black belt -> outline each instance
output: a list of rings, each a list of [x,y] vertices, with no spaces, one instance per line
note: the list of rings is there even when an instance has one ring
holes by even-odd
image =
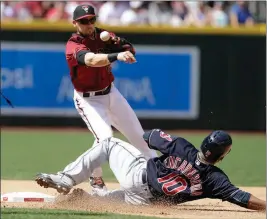
[[[146,184],[147,182],[147,171],[145,168],[142,173],[142,180],[143,184]]]
[[[110,93],[111,87],[111,85],[110,85],[104,90],[95,92],[94,95],[91,95],[90,92],[85,93],[87,92],[85,92],[83,93],[83,97],[97,96],[101,95],[105,95],[109,93]]]

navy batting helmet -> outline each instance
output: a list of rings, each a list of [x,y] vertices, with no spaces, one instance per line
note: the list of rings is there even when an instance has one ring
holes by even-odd
[[[205,138],[202,143],[200,149],[204,156],[206,161],[210,163],[216,163],[219,159],[224,157],[230,151],[232,143],[232,139],[230,135],[224,131],[219,130],[215,130],[217,131],[214,131]]]

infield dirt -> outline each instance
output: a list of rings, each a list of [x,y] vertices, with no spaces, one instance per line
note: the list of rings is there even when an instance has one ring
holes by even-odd
[[[1,207],[11,207],[38,208],[57,209],[80,210],[99,212],[107,212],[125,214],[153,216],[168,218],[198,218],[203,219],[220,218],[227,219],[232,218],[239,219],[251,219],[266,218],[266,213],[251,211],[220,200],[215,200],[205,199],[186,203],[175,206],[147,206],[141,207],[131,206],[124,204],[120,204],[113,202],[105,201],[92,197],[93,198],[83,197],[85,198],[74,199],[76,198],[62,202],[57,202],[53,204],[47,203],[1,203]],[[39,192],[56,196],[58,197],[58,194],[52,189],[45,189],[40,187],[33,181],[5,180],[1,180],[1,194],[12,192]],[[250,192],[261,199],[266,200],[266,187],[240,187],[244,190]],[[83,183],[75,188],[81,188],[86,191],[90,191],[89,183]],[[107,183],[108,189],[115,189],[119,188],[118,183]]]

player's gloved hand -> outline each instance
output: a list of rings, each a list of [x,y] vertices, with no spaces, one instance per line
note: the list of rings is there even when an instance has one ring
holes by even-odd
[[[111,40],[112,44],[110,45],[109,46],[113,53],[114,52],[119,50],[122,51],[130,51],[135,57],[136,52],[133,46],[129,41],[124,38],[118,37],[114,35],[111,33],[110,32],[111,38]],[[112,46],[113,45],[115,46]]]
[[[134,63],[136,62],[136,60],[134,56],[131,52],[127,51],[123,52],[120,52],[117,57],[118,60],[121,61],[125,62],[126,63],[131,63],[129,64]]]
[[[134,48],[134,47],[129,44],[124,44],[126,45],[122,45],[123,50],[126,51],[130,51],[135,57],[136,52]]]

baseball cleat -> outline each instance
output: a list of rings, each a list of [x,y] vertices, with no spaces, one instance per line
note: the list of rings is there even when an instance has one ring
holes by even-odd
[[[39,175],[38,173],[35,180],[39,186],[46,188],[52,188],[57,190],[57,192],[65,195],[69,193],[72,188],[74,184],[73,180],[69,177],[67,175],[61,174],[52,174],[40,173]]]
[[[103,177],[90,177],[89,181],[91,186],[94,188],[101,189],[107,189],[105,184],[102,178]]]

